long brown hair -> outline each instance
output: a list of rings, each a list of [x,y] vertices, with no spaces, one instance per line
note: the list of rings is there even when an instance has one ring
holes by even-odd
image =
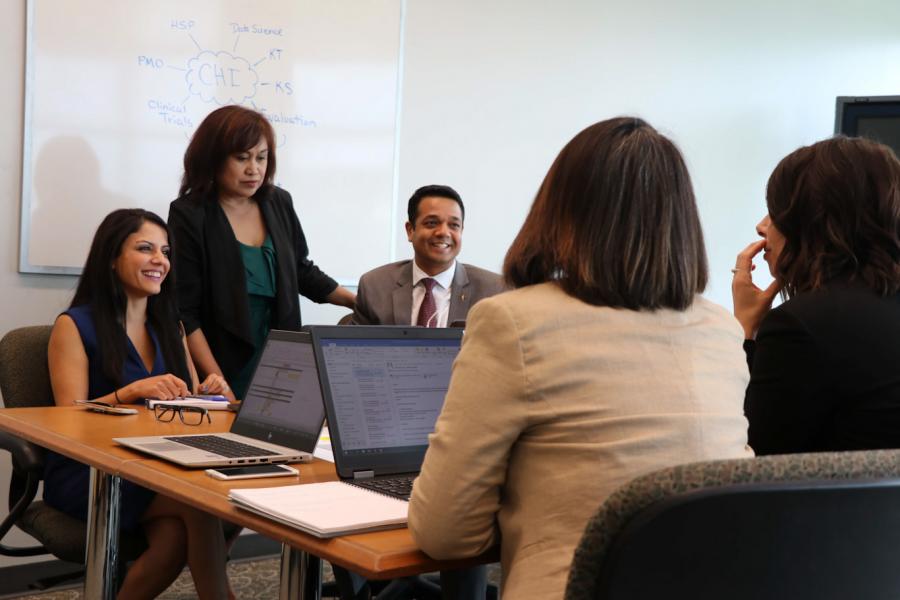
[[[707,284],[708,270],[703,237],[690,179],[682,156],[674,144],[641,119],[620,117],[596,123],[577,134],[561,151],[541,184],[527,218],[506,256],[503,273],[509,286],[518,287],[555,280],[567,293],[591,304],[639,310],[666,307],[682,310],[690,306]]]
[[[110,381],[120,386],[129,343],[124,326],[127,298],[119,276],[111,267],[122,252],[124,243],[129,236],[139,230],[146,221],[162,228],[170,242],[170,260],[174,262],[174,247],[166,222],[154,213],[141,209],[119,209],[107,214],[96,231],[70,307],[90,305],[103,358],[102,371]],[[190,386],[193,385],[187,363],[175,302],[175,273],[172,269],[163,281],[160,293],[147,299],[147,318],[155,331],[168,372],[177,375]]]
[[[822,288],[836,280],[861,282],[866,287],[884,296],[895,294],[900,290],[900,162],[889,147],[861,138],[836,137],[796,150],[781,161],[770,176],[766,192],[768,211],[773,224],[786,240],[773,270],[783,283],[786,296]]]
[[[237,105],[228,105],[220,108],[210,113],[201,123],[195,132],[184,155],[184,172],[179,192],[179,197],[189,193],[205,194],[216,189],[216,180],[226,160],[230,155],[246,151],[254,147],[263,138],[267,141],[268,153],[266,173],[263,184],[257,194],[267,191],[274,180],[276,165],[275,136],[273,128],[264,115],[256,111]]]

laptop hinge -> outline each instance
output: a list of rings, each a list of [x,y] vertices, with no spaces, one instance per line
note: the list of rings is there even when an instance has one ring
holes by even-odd
[[[374,470],[366,470],[364,471],[354,471],[353,475],[353,479],[366,479],[374,477]]]

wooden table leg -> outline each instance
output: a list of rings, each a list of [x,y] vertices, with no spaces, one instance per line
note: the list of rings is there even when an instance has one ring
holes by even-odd
[[[90,471],[90,491],[88,511],[86,550],[86,568],[84,588],[84,597],[99,600],[114,600],[116,596],[119,558],[119,518],[121,481],[119,477],[102,472],[92,467]]]
[[[281,556],[280,581],[279,600],[321,600],[321,588],[322,568],[321,559],[306,552],[292,548],[287,544],[283,544]]]

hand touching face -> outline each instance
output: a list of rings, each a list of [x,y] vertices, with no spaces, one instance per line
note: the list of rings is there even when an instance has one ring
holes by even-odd
[[[738,254],[733,272],[732,287],[733,308],[735,316],[744,330],[745,339],[754,339],[761,322],[771,307],[775,297],[781,288],[781,283],[775,275],[775,265],[784,245],[784,237],[771,222],[768,215],[756,226],[756,231],[763,239],[753,242]],[[761,289],[753,282],[752,273],[755,268],[753,260],[761,251],[770,271],[775,278],[766,289]]]
[[[758,234],[765,241],[763,257],[769,266],[769,270],[772,276],[775,277],[775,266],[785,244],[785,238],[772,222],[768,214],[756,225],[756,230]]]

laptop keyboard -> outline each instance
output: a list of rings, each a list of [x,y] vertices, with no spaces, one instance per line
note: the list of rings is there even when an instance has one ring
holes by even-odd
[[[165,439],[230,458],[265,456],[270,456],[277,455],[277,453],[257,447],[217,436],[196,436],[182,437],[166,437]]]
[[[400,476],[396,476],[377,478],[365,479],[345,480],[345,482],[366,489],[403,500],[408,501],[410,497],[413,483],[416,475],[404,475]]]

